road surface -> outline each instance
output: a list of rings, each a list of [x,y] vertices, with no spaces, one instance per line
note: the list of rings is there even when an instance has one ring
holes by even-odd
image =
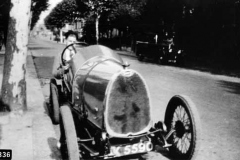
[[[153,114],[152,116],[154,121],[163,120],[165,111],[167,104],[171,97],[177,94],[181,94],[189,96],[196,105],[198,110],[202,126],[201,146],[197,156],[196,160],[237,160],[240,156],[240,117],[240,79],[231,77],[217,75],[213,75],[209,73],[183,69],[169,66],[163,66],[146,62],[140,62],[135,58],[127,56],[122,56],[124,61],[130,62],[131,66],[129,67],[141,73],[146,80],[150,91],[153,108]],[[49,93],[48,84],[51,73],[54,56],[55,56],[64,49],[64,45],[49,41],[50,40],[36,39],[31,39],[29,46],[32,52],[39,77],[43,87],[43,92],[46,98],[48,97]],[[161,154],[151,153],[148,157],[148,159],[167,159]]]

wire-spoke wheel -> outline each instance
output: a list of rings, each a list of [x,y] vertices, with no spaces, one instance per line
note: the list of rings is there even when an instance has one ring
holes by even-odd
[[[191,99],[186,96],[174,96],[170,101],[168,104],[165,115],[165,123],[167,127],[168,133],[169,133],[167,139],[168,143],[172,144],[172,145],[169,149],[169,155],[172,159],[185,160],[189,160],[194,158],[199,148],[200,143],[201,125],[198,113],[196,108],[194,104],[191,100]]]
[[[76,131],[75,127],[71,110],[68,105],[64,105],[60,107],[60,111],[61,115],[60,124],[61,138],[63,139],[60,139],[61,143],[61,148],[62,156],[67,159],[70,160],[80,160],[79,148],[77,138]]]

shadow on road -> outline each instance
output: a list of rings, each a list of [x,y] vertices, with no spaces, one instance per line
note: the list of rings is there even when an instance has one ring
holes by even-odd
[[[48,78],[52,78],[52,74],[54,59],[54,57],[42,56],[33,56],[34,63],[37,71],[38,78],[44,78],[44,79]]]
[[[240,71],[239,67],[240,67],[238,62],[231,62],[230,60],[223,63],[221,60],[208,58],[209,57],[202,58],[204,57],[199,58],[195,58],[191,57],[193,58],[187,58],[186,61],[185,66],[183,66],[183,68],[197,70],[204,72],[208,72],[212,74],[225,75],[227,76],[240,77]]]
[[[5,55],[4,54],[0,54],[0,66],[3,67],[4,63],[4,59]],[[2,67],[2,69],[3,69],[3,68]]]
[[[50,156],[52,157],[50,158],[57,160],[61,160],[62,158],[61,159],[61,154],[58,148],[57,149],[57,144],[58,140],[55,138],[51,137],[49,138],[48,139],[48,144],[52,152]]]
[[[218,84],[226,90],[227,92],[240,95],[240,83],[234,82],[232,82],[220,80],[219,82],[218,80]]]
[[[0,116],[2,118],[3,118],[7,116],[9,114],[10,110],[11,110],[9,105],[3,102],[1,96],[0,99],[0,104],[1,108],[0,111],[1,109]],[[3,139],[2,134],[3,134],[2,127],[2,123],[5,123],[1,121],[3,120],[1,118],[0,123],[0,147],[2,143],[2,137]]]

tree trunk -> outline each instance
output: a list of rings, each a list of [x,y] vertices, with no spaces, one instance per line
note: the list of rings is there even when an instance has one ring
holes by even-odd
[[[12,111],[18,113],[27,110],[26,97],[26,82],[25,78],[26,70],[26,64],[27,50],[29,27],[30,12],[31,0],[11,0],[10,14],[9,20],[6,49],[5,56],[4,64],[3,77],[1,95],[3,105],[0,106],[0,111],[4,112],[8,111]]]
[[[97,15],[96,18],[95,26],[96,28],[96,44],[98,44],[99,40],[99,23],[100,15]]]

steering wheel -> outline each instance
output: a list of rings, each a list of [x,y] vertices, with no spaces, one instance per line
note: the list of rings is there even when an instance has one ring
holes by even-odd
[[[89,46],[87,43],[83,42],[75,42],[77,43],[73,43],[65,47],[61,54],[61,62],[64,66],[66,62],[66,59],[65,61],[63,57],[65,52],[69,47],[70,47],[74,45],[78,45],[82,47],[83,46],[84,47]]]

